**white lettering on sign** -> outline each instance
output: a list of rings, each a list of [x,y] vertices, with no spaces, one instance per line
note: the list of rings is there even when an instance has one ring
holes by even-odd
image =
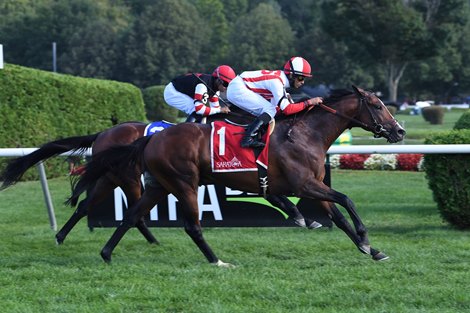
[[[203,212],[212,212],[214,220],[223,220],[222,214],[214,185],[203,186],[199,186],[198,193],[199,219],[202,220]],[[124,208],[127,207],[127,199],[122,189],[118,187],[114,191],[115,215],[116,221],[123,221]],[[176,221],[177,219],[176,204],[178,201],[176,197],[171,194],[167,197],[169,221]],[[150,220],[157,221],[158,219],[158,205],[155,205],[150,212]],[[207,189],[209,199],[209,203],[204,203],[204,197]]]
[[[245,192],[237,190],[226,187],[226,192],[225,190],[226,196],[239,196],[243,194]],[[246,195],[260,196],[257,193],[246,193]]]

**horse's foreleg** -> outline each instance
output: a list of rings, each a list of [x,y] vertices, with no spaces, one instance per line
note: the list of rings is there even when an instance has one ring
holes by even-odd
[[[383,253],[371,247],[368,243],[364,244],[363,238],[357,235],[352,227],[348,221],[334,203],[328,202],[322,202],[322,205],[327,208],[333,222],[350,237],[357,247],[362,253],[371,255],[373,259],[379,261],[388,259],[389,257]]]
[[[168,195],[168,192],[162,188],[150,187],[145,191],[140,199],[136,204],[129,208],[125,215],[123,220],[101,251],[101,256],[105,262],[110,263],[111,259],[112,252],[123,237],[130,228],[135,226],[140,219],[147,213],[148,213],[155,204],[165,196]]]
[[[310,229],[315,229],[323,226],[322,224],[310,219],[305,219],[304,217],[298,209],[296,205],[290,201],[287,197],[283,195],[279,196],[280,195],[273,195],[271,194],[266,197],[266,200],[283,211],[289,215],[288,216],[294,220],[295,224],[301,227],[307,227]]]
[[[361,252],[372,255],[374,260],[383,260],[388,259],[388,256],[375,249],[371,248],[368,237],[367,230],[357,213],[354,203],[345,195],[334,190],[319,181],[315,181],[312,183],[303,185],[302,190],[299,196],[312,198],[330,202],[332,204],[326,206],[327,210],[330,214],[332,219],[338,227],[344,231],[354,242]],[[333,203],[337,203],[345,208],[348,212],[355,227],[355,232],[349,223]]]
[[[361,238],[357,235],[355,231],[349,222],[341,212],[336,206],[335,204],[330,202],[322,201],[321,205],[326,208],[330,215],[331,219],[335,224],[339,228],[345,232],[359,249],[362,251],[359,247],[361,246]]]
[[[287,197],[270,194],[266,196],[266,200],[274,206],[280,209],[284,212],[288,214],[289,218],[293,219],[296,225],[302,227],[306,227],[306,225],[304,217],[300,212],[298,209]]]
[[[147,241],[151,244],[160,244],[158,240],[156,238],[150,231],[148,227],[145,222],[145,220],[143,217],[137,222],[136,226],[137,228]]]
[[[302,188],[302,192],[300,196],[304,197],[303,196],[324,201],[333,202],[338,204],[344,207],[347,211],[356,229],[356,233],[359,237],[361,241],[361,245],[369,246],[369,242],[366,228],[359,216],[356,210],[354,203],[345,195],[332,189],[320,181],[315,180],[309,184],[305,184]]]

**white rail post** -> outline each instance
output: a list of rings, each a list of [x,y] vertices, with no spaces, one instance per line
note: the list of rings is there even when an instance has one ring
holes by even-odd
[[[51,199],[51,197],[48,186],[47,179],[43,162],[39,162],[37,165],[39,173],[39,175],[42,187],[46,205],[49,217],[50,224],[51,228],[55,231],[57,230],[57,225],[55,216],[54,209]]]

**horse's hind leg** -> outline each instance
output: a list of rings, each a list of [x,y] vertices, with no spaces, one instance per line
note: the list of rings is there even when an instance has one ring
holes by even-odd
[[[131,227],[134,227],[141,218],[150,211],[155,204],[164,197],[168,195],[167,191],[161,187],[148,187],[140,199],[131,207],[127,211],[121,224],[117,228],[111,237],[101,251],[101,256],[105,262],[110,263],[111,261],[111,256],[113,251],[122,238]]]
[[[137,202],[141,196],[141,189],[140,180],[137,181],[133,180],[132,181],[128,181],[122,184],[121,183],[121,187],[125,193],[127,197],[128,203],[129,208],[133,206]],[[139,231],[150,244],[159,244],[159,242],[156,238],[150,231],[145,222],[145,218],[141,217],[136,223],[136,227]]]
[[[115,186],[107,177],[101,177],[94,186],[89,192],[87,196],[84,200],[80,201],[77,208],[73,214],[66,223],[59,231],[56,235],[56,240],[57,244],[62,244],[65,239],[69,233],[82,218],[88,215],[89,210],[90,210],[97,204],[103,200],[111,193]]]
[[[69,219],[65,224],[57,233],[55,236],[57,245],[58,244],[62,244],[68,234],[73,228],[83,217],[87,216],[88,198],[83,199],[85,200],[80,201],[77,208]]]
[[[185,190],[183,193],[178,195],[177,197],[183,209],[184,221],[184,227],[185,231],[191,238],[209,262],[214,265],[221,267],[233,267],[233,265],[224,262],[219,259],[218,258],[208,244],[203,236],[201,226],[199,220],[199,214],[197,198],[197,191],[191,189],[183,188],[180,190]]]

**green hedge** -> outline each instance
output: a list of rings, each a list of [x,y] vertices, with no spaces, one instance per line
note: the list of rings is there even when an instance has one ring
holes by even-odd
[[[445,110],[443,107],[439,106],[429,106],[431,107],[426,107],[422,108],[422,115],[424,119],[434,125],[439,125],[443,124],[444,114],[445,114]]]
[[[470,110],[465,111],[462,115],[457,121],[454,126],[454,129],[470,129]]]
[[[441,216],[447,221],[458,228],[465,229],[470,229],[470,155],[466,154],[428,154],[424,156],[424,166],[430,189],[432,190],[434,199],[438,206]],[[470,143],[470,128],[463,130],[454,130],[437,134],[425,140],[425,144],[466,144]]]
[[[142,91],[146,109],[147,117],[150,121],[163,120],[175,123],[179,120],[178,116],[179,114],[179,110],[168,105],[164,100],[163,94],[165,86],[153,86],[147,88]]]
[[[43,71],[9,64],[5,64],[5,68],[0,71],[0,113],[2,120],[0,127],[0,147],[5,148],[28,147],[36,147],[50,141],[60,138],[94,133],[109,128],[115,123],[127,121],[145,121],[145,111],[141,91],[136,87],[130,84],[110,81],[83,78]],[[63,169],[57,170],[52,166],[47,166],[48,176],[56,176]]]

